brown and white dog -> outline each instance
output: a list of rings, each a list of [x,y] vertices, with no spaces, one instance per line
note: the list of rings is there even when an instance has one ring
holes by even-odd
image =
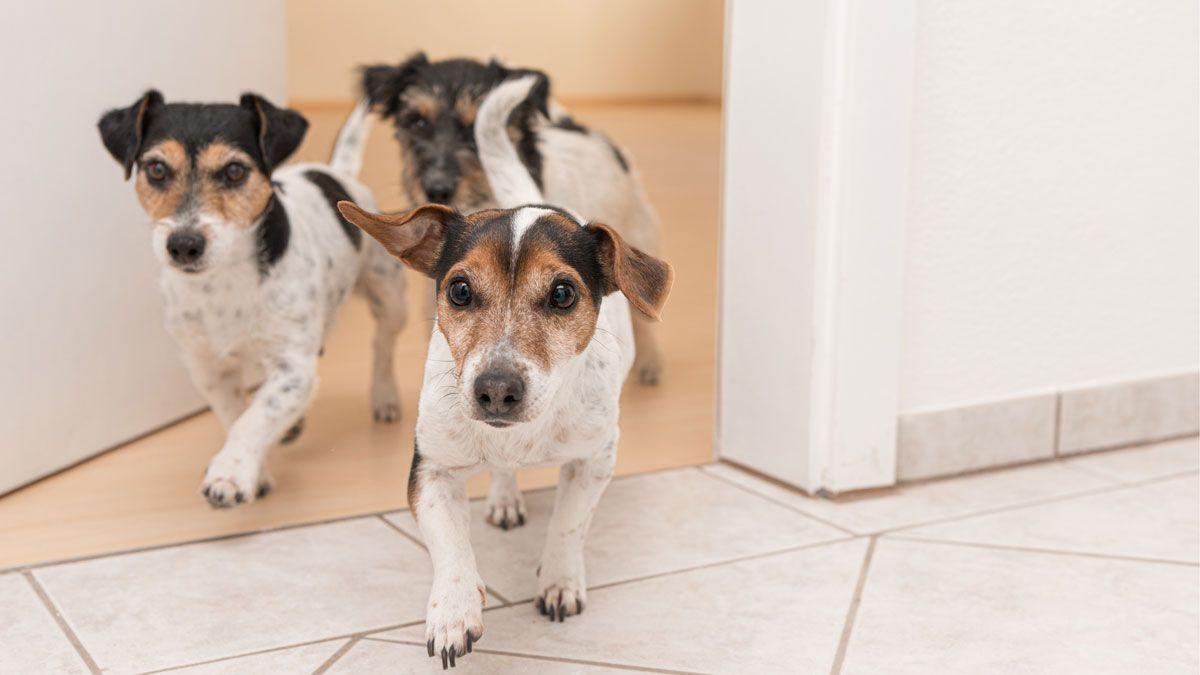
[[[162,265],[161,278],[166,328],[180,346],[193,381],[227,432],[224,444],[208,466],[200,491],[214,507],[228,507],[264,496],[272,484],[264,462],[273,443],[287,442],[300,433],[304,412],[317,383],[317,360],[327,333],[352,288],[367,296],[377,323],[371,396],[375,419],[390,422],[399,417],[399,398],[392,370],[394,342],[406,319],[403,266],[339,216],[334,204],[349,199],[373,208],[373,196],[357,179],[369,121],[367,103],[359,104],[341,130],[329,164],[279,165],[298,148],[308,126],[304,118],[292,110],[277,108],[260,96],[246,93],[237,104],[166,103],[157,91],[149,91],[130,106],[107,112],[97,125],[106,148],[136,182],[136,193],[152,223],[152,247]]]
[[[486,210],[466,215],[442,205],[428,205],[400,215],[375,215],[343,201],[340,211],[408,266],[436,280],[437,314],[428,352],[416,426],[416,444],[409,480],[409,502],[432,558],[434,577],[427,611],[426,632],[429,655],[441,654],[443,667],[454,665],[483,634],[482,613],[486,593],[470,542],[466,480],[486,468],[510,476],[522,466],[561,465],[558,491],[538,572],[538,608],[553,621],[582,612],[586,596],[583,548],[592,514],[612,474],[617,450],[619,395],[635,357],[630,308],[657,320],[669,293],[673,274],[668,264],[630,245],[612,228],[599,223],[585,224],[563,209],[541,206]],[[528,91],[530,80],[496,90],[495,128],[476,128],[485,167],[503,204],[538,197],[535,185],[519,161],[502,122]]]

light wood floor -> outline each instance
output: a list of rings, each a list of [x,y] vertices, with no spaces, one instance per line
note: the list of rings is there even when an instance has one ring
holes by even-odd
[[[273,450],[271,465],[278,486],[266,500],[222,512],[210,508],[197,491],[208,459],[221,447],[222,432],[212,415],[206,412],[105,454],[0,499],[0,568],[155,546],[402,508],[412,447],[414,417],[429,324],[414,319],[402,335],[397,353],[397,374],[403,398],[403,420],[391,426],[372,423],[368,398],[371,322],[364,303],[356,297],[344,311],[320,365],[320,386],[302,437],[294,444]],[[617,471],[620,475],[707,462],[712,459],[716,272],[717,268],[720,110],[713,106],[620,106],[575,108],[578,120],[603,130],[631,150],[665,227],[666,257],[676,266],[676,285],[665,312],[663,329],[667,358],[665,381],[656,388],[627,385],[622,402],[622,433]],[[385,209],[402,209],[397,150],[389,128],[375,125],[363,175]],[[313,125],[299,158],[324,161],[345,111],[322,109],[305,111]],[[520,482],[526,489],[554,484],[556,469],[522,472]],[[420,309],[426,284],[410,274],[410,306]],[[473,497],[486,493],[486,478],[480,475],[470,485]]]

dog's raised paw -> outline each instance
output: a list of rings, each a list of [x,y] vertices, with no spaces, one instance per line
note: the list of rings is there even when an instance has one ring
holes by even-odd
[[[472,583],[460,575],[452,577],[448,582],[435,579],[428,606],[426,622],[426,641],[428,656],[433,657],[440,656],[443,669],[455,667],[457,660],[473,650],[473,645],[483,636],[482,609],[487,594],[482,583]]]
[[[540,614],[549,618],[551,622],[562,622],[566,617],[581,614],[585,608],[586,598],[586,590],[581,582],[570,580],[561,580],[545,587],[537,598],[535,604]]]

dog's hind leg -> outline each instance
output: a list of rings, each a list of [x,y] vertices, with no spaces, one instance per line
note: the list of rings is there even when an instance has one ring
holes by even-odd
[[[373,342],[373,363],[370,395],[374,419],[381,422],[394,422],[400,418],[400,400],[394,373],[394,351],[397,338],[407,321],[407,307],[405,295],[405,282],[402,264],[383,251],[381,247],[370,242],[360,275],[357,290],[366,297],[376,324]]]
[[[526,512],[523,497],[516,480],[515,471],[492,470],[487,501],[487,522],[502,529],[507,530],[524,525],[526,521]]]

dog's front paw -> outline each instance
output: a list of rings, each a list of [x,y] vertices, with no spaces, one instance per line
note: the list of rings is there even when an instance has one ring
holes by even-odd
[[[372,386],[371,397],[374,420],[378,422],[391,423],[400,419],[400,405],[398,392],[394,383],[387,383],[377,382]]]
[[[210,462],[202,484],[201,493],[214,508],[227,508],[241,503],[250,502],[265,495],[271,488],[270,478],[263,472],[257,462],[249,458],[244,458],[222,451]]]
[[[505,486],[498,486],[497,481],[493,478],[493,485],[489,492],[487,503],[487,522],[502,529],[507,530],[525,525],[526,520],[526,510],[522,494],[513,481],[511,489]]]
[[[486,599],[486,590],[478,574],[458,574],[446,579],[435,579],[427,608],[426,633],[428,656],[441,656],[443,669],[455,666],[456,659],[473,650],[473,644],[483,636],[482,610]]]
[[[584,609],[586,598],[586,589],[582,559],[571,561],[552,562],[545,559],[538,570],[539,594],[535,603],[539,612],[553,621],[561,622],[568,616],[580,614]]]

